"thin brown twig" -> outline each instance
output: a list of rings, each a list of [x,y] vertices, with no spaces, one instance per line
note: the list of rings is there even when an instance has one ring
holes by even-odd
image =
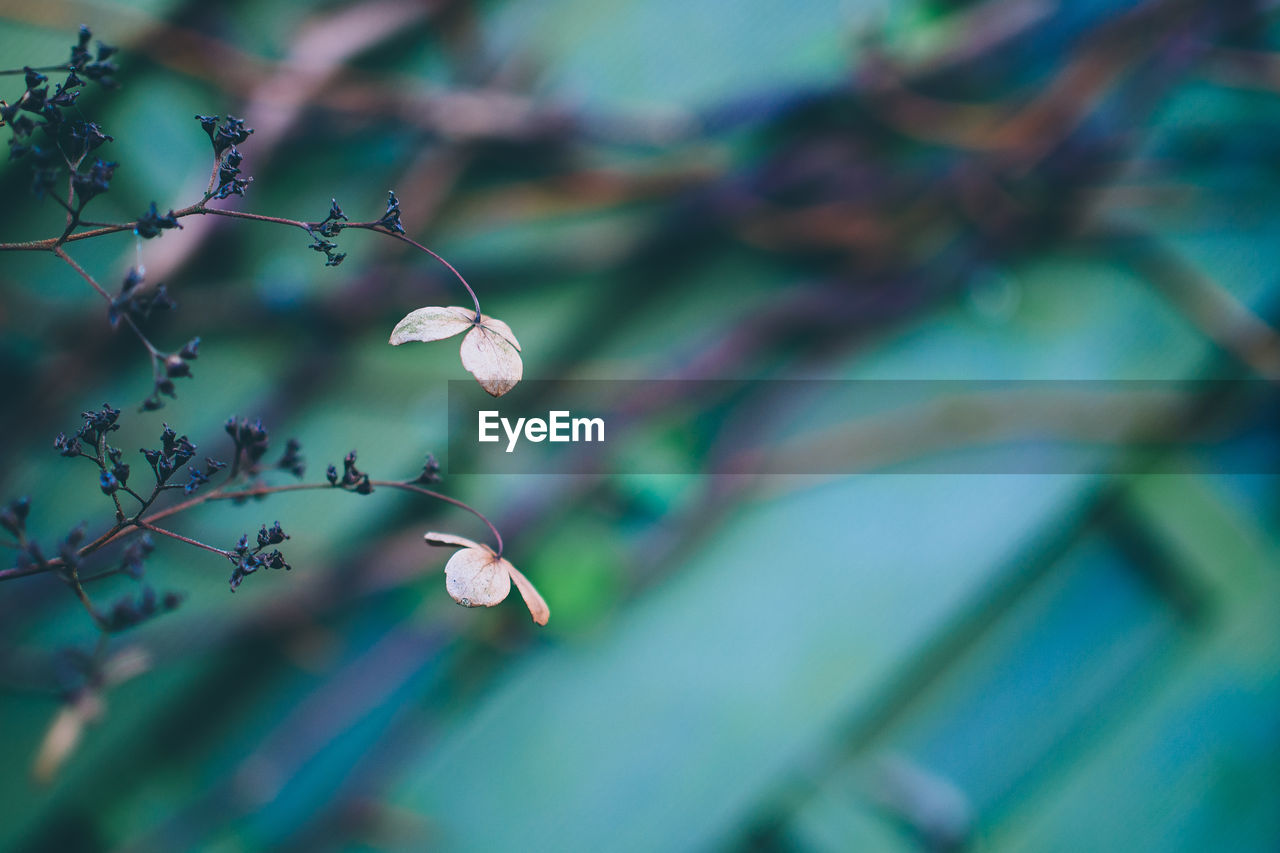
[[[139,529],[152,531],[228,557],[228,552],[157,526],[156,522],[212,501],[243,499],[297,491],[320,490],[332,490],[338,488],[327,483],[299,483],[273,486],[258,485],[240,489],[227,489],[226,484],[203,495],[196,496],[142,518],[140,514],[116,523],[92,542],[79,549],[78,557],[88,556]],[[410,482],[370,480],[372,487],[404,491],[432,498],[467,511],[482,521],[493,535],[497,547],[496,552],[500,557],[504,547],[502,536],[490,519],[478,510],[463,501]],[[55,558],[36,565],[0,570],[0,581],[47,572],[63,567],[66,563],[60,558]]]

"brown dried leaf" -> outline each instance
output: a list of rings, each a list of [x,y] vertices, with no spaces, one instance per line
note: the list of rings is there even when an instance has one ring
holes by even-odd
[[[509,593],[511,584],[510,564],[487,549],[466,547],[455,553],[446,564],[446,588],[451,597],[464,606],[493,606],[504,600]]]
[[[501,396],[511,390],[522,379],[523,365],[519,352],[513,344],[500,334],[482,326],[476,326],[464,338],[460,349],[463,366],[474,375],[486,392],[495,397]]]
[[[393,346],[413,341],[432,341],[445,339],[456,335],[474,326],[475,310],[456,307],[424,307],[409,313],[396,325],[391,334],[390,342]]]
[[[508,561],[503,560],[511,577],[525,602],[535,623],[541,626],[545,626],[549,620],[550,612],[544,599],[528,579]]]

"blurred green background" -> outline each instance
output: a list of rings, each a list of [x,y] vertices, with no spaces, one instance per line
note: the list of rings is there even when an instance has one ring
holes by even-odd
[[[33,778],[35,753],[66,696],[65,650],[92,651],[97,631],[62,585],[46,574],[0,585],[0,846],[16,850],[1273,850],[1280,846],[1280,598],[1276,478],[1262,475],[717,477],[716,422],[795,405],[795,421],[823,420],[840,401],[755,398],[709,401],[698,424],[642,417],[629,454],[693,456],[709,476],[456,476],[442,487],[492,516],[553,612],[540,630],[515,598],[492,610],[463,610],[444,594],[441,553],[421,543],[427,528],[481,537],[474,517],[407,496],[312,493],[200,509],[174,526],[223,545],[278,518],[290,533],[291,573],[255,574],[232,597],[220,558],[163,541],[148,566],[148,583],[188,596],[181,609],[112,639],[111,655],[145,654],[149,670],[105,692],[103,713],[50,782]],[[960,0],[561,0],[154,3],[0,2],[0,67],[60,63],[81,22],[121,49],[120,90],[86,94],[80,108],[117,139],[102,153],[121,163],[111,193],[93,204],[93,218],[116,221],[197,200],[207,178],[208,142],[191,115],[235,112],[258,131],[242,148],[253,184],[238,210],[318,221],[334,196],[354,219],[374,219],[394,187],[410,234],[448,257],[522,340],[527,378],[1185,379],[1279,377],[1280,56],[1271,2]],[[276,439],[300,438],[313,480],[354,446],[374,476],[408,479],[446,440],[446,380],[465,377],[453,342],[390,348],[385,336],[408,309],[466,301],[440,267],[377,234],[344,233],[345,265],[326,269],[300,232],[208,217],[140,247],[150,280],[165,282],[181,307],[147,328],[163,348],[204,337],[194,376],[160,414],[133,412],[150,387],[144,352],[108,326],[100,300],[47,254],[0,254],[0,481],[4,496],[33,495],[32,527],[52,543],[79,520],[110,520],[91,467],[59,458],[49,442],[104,399],[125,409],[120,447],[151,446],[165,420],[223,459],[227,415],[263,416]],[[24,162],[0,165],[0,240],[55,235],[62,212],[29,196]],[[100,280],[117,283],[137,257],[134,237],[120,234],[68,248]],[[106,602],[137,587],[116,577],[92,590]]]

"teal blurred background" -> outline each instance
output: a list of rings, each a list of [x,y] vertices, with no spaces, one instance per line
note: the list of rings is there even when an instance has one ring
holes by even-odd
[[[277,517],[290,533],[291,572],[254,575],[232,597],[220,558],[163,541],[148,566],[148,583],[187,595],[182,608],[112,639],[109,654],[147,669],[102,694],[103,712],[50,781],[34,778],[35,754],[65,698],[65,650],[92,651],[97,631],[64,587],[47,574],[0,585],[0,847],[16,850],[1275,850],[1280,844],[1279,520],[1274,476],[1189,475],[719,477],[715,423],[795,404],[795,422],[828,420],[841,401],[758,396],[706,402],[699,424],[643,416],[627,453],[696,459],[708,475],[455,476],[442,487],[496,519],[512,560],[548,598],[553,618],[539,630],[515,598],[490,611],[457,608],[443,590],[443,554],[422,544],[427,528],[482,537],[474,517],[404,495],[308,493],[199,509],[175,527],[225,545]],[[1234,379],[1279,377],[1280,19],[1268,1],[600,0],[105,3],[0,3],[0,67],[60,63],[81,22],[121,49],[120,90],[86,94],[80,106],[112,135],[117,179],[92,216],[111,222],[196,201],[208,176],[208,141],[191,115],[234,112],[258,130],[241,148],[254,183],[236,209],[318,221],[334,196],[354,219],[374,219],[394,187],[409,231],[465,271],[488,312],[516,329],[528,378]],[[150,446],[166,420],[217,457],[227,415],[263,416],[277,441],[300,438],[313,480],[355,446],[363,469],[389,479],[414,477],[425,453],[446,448],[446,381],[465,377],[453,343],[387,347],[388,330],[409,309],[466,302],[442,268],[376,234],[344,233],[345,264],[327,269],[299,232],[207,217],[140,247],[150,280],[165,282],[181,307],[148,327],[163,348],[204,337],[194,376],[160,414],[132,411],[151,388],[144,354],[133,339],[111,333],[100,301],[57,259],[38,253],[0,255],[0,496],[33,495],[32,527],[52,542],[81,519],[110,520],[92,469],[57,457],[49,442],[104,399],[126,410],[120,447]],[[63,214],[29,196],[24,163],[0,165],[0,240],[53,236]],[[120,234],[68,247],[102,281],[117,282],[137,259],[134,237]],[[106,601],[137,586],[118,577],[93,590]]]

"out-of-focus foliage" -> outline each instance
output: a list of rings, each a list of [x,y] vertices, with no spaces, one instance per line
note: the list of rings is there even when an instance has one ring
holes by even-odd
[[[512,560],[541,590],[556,617],[536,631],[519,602],[466,611],[440,592],[445,554],[422,543],[427,529],[479,535],[470,517],[394,496],[282,495],[257,508],[290,528],[293,569],[228,594],[219,560],[159,544],[148,571],[188,597],[180,610],[114,641],[124,677],[91,709],[58,701],[67,649],[87,651],[95,633],[51,577],[0,584],[0,844],[15,849],[706,849],[1273,850],[1280,839],[1280,682],[1275,478],[1258,476],[879,476],[746,479],[618,474],[600,477],[449,477],[450,492],[493,512]],[[84,95],[121,164],[98,217],[120,220],[198,199],[207,179],[207,142],[191,115],[236,112],[258,131],[244,153],[254,179],[240,210],[319,220],[335,196],[353,218],[373,218],[394,186],[407,231],[464,269],[489,311],[517,328],[530,378],[1223,378],[1280,375],[1276,269],[1280,265],[1276,14],[1261,0],[854,2],[520,0],[4,5],[0,67],[59,61],[80,22],[120,47],[120,91]],[[387,347],[387,333],[410,309],[458,301],[448,273],[374,235],[344,234],[344,265],[326,269],[300,236],[210,218],[143,245],[149,279],[167,283],[180,308],[150,329],[167,346],[202,335],[197,373],[163,417],[213,447],[227,414],[251,412],[302,443],[316,468],[358,446],[363,469],[407,478],[445,444],[445,381],[460,374],[451,347]],[[84,409],[146,395],[146,364],[79,279],[45,255],[0,258],[0,479],[5,495],[59,495],[34,507],[31,524],[62,531],[104,508],[48,443]],[[773,399],[764,385],[753,398],[687,401],[698,419],[643,418],[622,453],[696,459],[710,473],[735,450],[715,442],[716,425],[792,406],[796,423],[831,421],[841,401]],[[21,165],[0,165],[0,240],[56,234],[62,211],[28,197]],[[110,279],[137,261],[132,236],[85,242],[76,259]],[[49,725],[80,741],[49,785],[32,779]],[[245,530],[247,508],[219,504],[187,522],[231,542]],[[143,446],[158,429],[156,415],[122,428],[121,446]]]

